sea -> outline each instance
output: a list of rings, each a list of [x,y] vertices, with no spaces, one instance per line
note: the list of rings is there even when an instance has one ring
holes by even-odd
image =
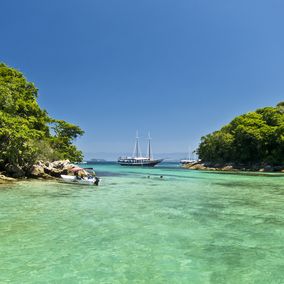
[[[0,283],[206,283],[284,283],[284,175],[276,174],[237,173],[222,173],[186,170],[179,167],[178,163],[163,163],[154,168],[145,168],[123,167],[113,163],[101,163],[87,166],[94,168],[101,181],[99,186],[74,185],[61,183],[57,181],[23,181],[7,185],[0,185]]]

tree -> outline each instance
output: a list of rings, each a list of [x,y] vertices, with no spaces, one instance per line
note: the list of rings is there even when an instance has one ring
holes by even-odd
[[[198,154],[202,160],[213,163],[234,163],[250,165],[255,164],[267,163],[273,165],[284,164],[284,113],[282,110],[283,102],[274,107],[266,107],[234,118],[230,123],[214,133],[202,137],[198,150]]]
[[[77,150],[75,146],[71,144],[75,139],[84,134],[84,131],[82,130],[77,126],[66,122],[62,120],[53,120],[51,128],[52,128],[55,134],[53,138],[51,143],[53,147],[58,153],[59,157],[64,159],[68,159],[71,161],[80,161],[83,159],[83,155],[81,151]]]
[[[284,101],[279,103],[278,102],[277,107],[280,111],[280,112],[284,113]]]
[[[82,153],[71,143],[77,138],[85,133],[77,126],[61,120],[56,120],[48,116],[46,110],[40,108],[37,102],[38,95],[38,91],[34,84],[27,81],[21,72],[9,67],[0,62],[0,165],[0,171],[6,171],[7,173],[18,172],[18,175],[24,175],[28,173],[35,161],[39,159],[46,160],[52,160],[60,158],[69,159],[73,161],[78,161],[82,160]]]

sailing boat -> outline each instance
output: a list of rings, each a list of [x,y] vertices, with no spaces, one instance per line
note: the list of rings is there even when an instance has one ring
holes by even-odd
[[[180,160],[180,163],[183,165],[196,163],[197,161],[195,158],[194,160],[192,156],[194,152],[192,152],[191,153],[190,148],[189,146],[188,159],[184,159]]]
[[[154,159],[152,154],[151,143],[151,138],[149,133],[148,138],[148,152],[147,157],[143,157],[141,154],[139,142],[138,131],[136,134],[136,138],[135,145],[132,157],[121,157],[118,159],[118,163],[123,166],[138,166],[153,167],[159,163],[163,161],[163,159]]]

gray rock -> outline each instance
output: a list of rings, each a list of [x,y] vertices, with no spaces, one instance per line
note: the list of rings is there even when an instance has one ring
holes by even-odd
[[[58,161],[54,161],[52,164],[52,166],[53,168],[62,169],[70,164],[70,161],[68,160],[60,160]]]
[[[34,177],[42,177],[46,175],[45,170],[44,172],[44,167],[42,165],[36,164],[37,165],[33,165],[31,172],[31,176]]]
[[[199,170],[203,170],[207,168],[203,165],[205,164],[195,164],[188,167],[190,169]]]
[[[62,169],[52,168],[50,172],[49,173],[50,176],[56,177],[60,177],[62,175],[66,175],[68,174],[68,170],[66,169]]]
[[[225,171],[233,171],[234,169],[234,167],[232,166],[228,166],[230,165],[223,167],[222,170]]]
[[[38,178],[50,178],[54,177],[58,178],[62,175],[67,175],[73,172],[70,170],[76,165],[70,164],[69,160],[59,160],[61,161],[48,162],[38,161],[32,168],[30,174],[31,177]]]

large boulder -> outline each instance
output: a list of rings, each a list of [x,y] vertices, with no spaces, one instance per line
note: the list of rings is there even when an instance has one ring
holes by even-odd
[[[30,176],[36,178],[51,178],[53,177],[60,178],[61,175],[67,175],[71,173],[73,174],[72,169],[72,168],[76,167],[75,165],[71,164],[70,164],[69,160],[59,160],[61,161],[47,162],[39,161],[32,167],[31,171]]]
[[[222,171],[235,171],[236,169],[231,165],[226,165],[228,166],[224,166],[222,169]]]
[[[44,173],[50,175],[51,172],[53,168],[49,166],[48,167],[44,166],[46,167],[43,167]]]
[[[53,168],[49,171],[49,175],[55,177],[60,177],[62,175],[66,175],[68,174],[68,170],[67,169],[63,169]]]
[[[52,167],[58,169],[62,169],[68,166],[69,164],[70,166],[70,161],[68,160],[58,160],[60,161],[55,161],[52,163],[51,164]]]
[[[37,164],[33,166],[30,174],[32,176],[30,177],[39,178],[50,178],[50,176],[49,175],[45,173],[44,169],[44,165],[40,164]]]
[[[68,160],[58,160],[60,161],[49,162],[45,162],[43,167],[45,174],[47,174],[53,177],[59,177],[62,175],[66,175],[71,171],[69,170],[75,166],[69,163],[71,162]]]
[[[35,177],[37,177],[41,176],[45,174],[43,166],[39,165],[33,165],[31,172],[31,175]]]
[[[188,167],[189,169],[198,170],[203,170],[208,169],[203,165],[205,164],[197,163],[199,164],[195,164]]]

